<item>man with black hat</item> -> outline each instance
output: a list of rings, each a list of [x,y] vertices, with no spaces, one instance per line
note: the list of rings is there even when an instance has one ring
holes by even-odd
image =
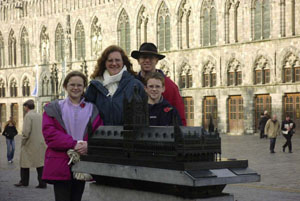
[[[136,59],[141,67],[141,71],[139,73],[137,77],[140,80],[144,83],[144,79],[147,74],[148,73],[155,72],[159,72],[163,74],[165,79],[165,92],[162,94],[165,99],[172,105],[177,109],[180,115],[183,125],[186,125],[186,121],[183,101],[179,93],[179,91],[177,85],[160,70],[155,68],[159,60],[163,59],[165,56],[158,53],[157,48],[153,43],[149,43],[145,42],[140,46],[139,50],[132,51],[131,56]]]

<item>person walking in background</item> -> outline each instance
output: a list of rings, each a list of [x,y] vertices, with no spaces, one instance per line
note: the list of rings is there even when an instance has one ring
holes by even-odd
[[[129,60],[123,49],[118,46],[113,45],[106,48],[103,52],[100,58],[98,59],[97,64],[93,73],[91,76],[93,79],[90,83],[85,94],[86,101],[94,103],[97,107],[100,113],[101,118],[103,119],[104,125],[123,125],[123,101],[126,96],[129,100],[133,96],[135,87],[138,89],[138,94],[142,97],[146,97],[143,84],[139,80],[135,78],[135,74],[132,69],[132,65]]]
[[[182,125],[181,119],[179,114],[175,107],[172,106],[168,101],[163,98],[162,93],[164,92],[165,88],[165,81],[164,77],[161,73],[157,72],[153,72],[155,73],[150,73],[146,75],[145,82],[145,90],[148,95],[149,117],[149,124],[152,126],[171,126],[176,124],[177,122],[177,125]]]
[[[26,114],[25,115],[23,125],[21,146],[20,163],[21,168],[20,173],[21,179],[19,183],[15,184],[16,187],[28,186],[29,182],[29,168],[36,168],[38,176],[38,186],[35,188],[47,188],[46,183],[42,180],[42,176],[46,146],[42,133],[42,115],[34,111],[35,105],[33,100],[27,100],[23,105],[24,110]]]
[[[14,154],[15,150],[15,143],[14,138],[18,133],[17,129],[16,128],[15,122],[12,120],[8,120],[10,121],[7,121],[3,131],[2,135],[6,137],[7,151],[7,159],[9,163],[13,163]]]
[[[184,108],[184,104],[181,96],[180,95],[177,85],[168,77],[164,75],[164,73],[160,70],[155,68],[159,60],[163,59],[165,56],[158,53],[157,48],[153,43],[149,43],[145,42],[140,46],[139,50],[132,51],[131,56],[137,60],[139,65],[140,65],[141,69],[137,77],[140,80],[145,84],[145,76],[149,73],[154,72],[158,72],[162,74],[164,76],[165,80],[165,90],[163,94],[162,94],[165,100],[167,100],[170,104],[176,108],[180,115],[183,125],[186,126],[186,120]]]
[[[270,153],[275,153],[274,148],[275,150],[276,139],[280,132],[280,124],[277,119],[277,115],[273,115],[271,119],[268,120],[265,126],[265,130],[264,131],[266,135],[267,133],[269,140],[270,138]]]
[[[282,122],[281,127],[282,133],[286,140],[285,144],[283,146],[283,153],[288,145],[289,153],[292,153],[292,144],[291,140],[294,133],[294,130],[296,126],[294,122],[291,120],[289,115],[286,115],[285,121],[284,119]]]
[[[68,74],[63,82],[63,86],[68,95],[66,99],[53,101],[44,107],[43,120],[43,133],[46,143],[48,146],[46,151],[43,178],[47,183],[54,185],[54,193],[56,201],[79,201],[81,200],[85,185],[85,181],[76,180],[73,176],[70,165],[68,164],[69,160],[67,152],[71,149],[82,155],[87,153],[87,127],[89,120],[92,123],[93,131],[103,124],[97,108],[94,104],[87,102],[82,96],[87,85],[87,78],[81,72],[73,71]]]
[[[267,138],[267,136],[265,132],[265,126],[267,122],[270,118],[269,113],[268,115],[268,111],[265,110],[261,117],[259,124],[260,132],[260,138]]]

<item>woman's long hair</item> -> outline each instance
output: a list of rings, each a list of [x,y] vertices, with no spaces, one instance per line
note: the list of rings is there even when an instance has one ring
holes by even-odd
[[[6,128],[11,122],[15,128],[16,125],[16,122],[13,120],[8,120],[5,124],[4,128]]]
[[[121,55],[123,62],[127,69],[127,71],[133,75],[137,74],[132,70],[132,64],[129,60],[128,56],[127,56],[122,48],[116,45],[111,45],[104,50],[100,58],[98,58],[97,63],[94,70],[93,74],[91,76],[92,79],[94,79],[98,76],[103,76],[104,72],[106,69],[106,68],[105,64],[107,60],[110,53],[115,52],[119,52]]]

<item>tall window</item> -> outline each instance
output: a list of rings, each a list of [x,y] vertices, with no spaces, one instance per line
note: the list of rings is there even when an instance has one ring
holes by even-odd
[[[75,32],[75,56],[77,60],[81,60],[85,58],[85,34],[83,25],[81,21],[79,20],[76,25]]]
[[[242,84],[242,76],[241,65],[239,61],[235,59],[233,59],[229,62],[228,66],[228,70],[227,74],[228,78],[227,79],[227,83],[229,86],[240,85]]]
[[[255,84],[266,84],[270,83],[270,68],[268,60],[265,57],[261,56],[256,60],[254,68],[254,80]]]
[[[21,64],[24,65],[28,65],[29,63],[29,42],[28,33],[25,27],[24,27],[21,33],[21,39],[20,43],[21,49]]]
[[[252,6],[252,31],[252,37],[255,39],[253,40],[258,40],[268,38],[270,37],[270,5],[269,0],[254,0]]]
[[[280,34],[282,37],[286,36],[286,31],[292,35],[295,35],[295,0],[287,0],[289,1],[284,0],[280,0]],[[285,29],[289,28],[288,29],[288,30]]]
[[[212,87],[216,86],[216,76],[215,65],[210,61],[209,61],[204,65],[203,72],[203,79],[202,83],[203,87]]]
[[[147,28],[149,19],[148,14],[146,14],[145,8],[146,7],[142,6],[138,14],[137,25],[137,50],[142,43],[147,41]]]
[[[65,49],[65,41],[64,32],[62,27],[61,24],[58,24],[55,32],[55,57],[56,61],[61,62],[64,60],[65,52],[64,47]]]
[[[227,0],[225,6],[226,6],[225,15],[225,41],[226,43],[230,43],[231,41],[238,42],[238,10],[240,1],[238,0],[237,1]],[[233,32],[233,36],[232,34],[229,34]]]
[[[288,53],[285,58],[283,62],[283,70],[284,74],[283,78],[284,82],[299,82],[300,80],[300,63],[299,58],[292,53]]]
[[[157,31],[158,47],[159,51],[165,51],[170,50],[170,40],[171,35],[170,30],[170,15],[169,10],[166,5],[165,2],[162,2],[159,8],[158,13]]]
[[[187,0],[183,0],[179,8],[178,15],[178,46],[180,49],[185,48],[189,48],[190,46],[190,23],[191,7],[187,4]]]
[[[193,126],[194,124],[194,102],[192,97],[184,97],[183,100],[184,100],[185,112],[186,120],[187,122],[187,126]]]
[[[118,34],[119,46],[123,48],[128,55],[130,52],[130,26],[129,17],[125,10],[123,9],[119,17],[118,24]]]
[[[14,35],[14,31],[12,30],[11,29],[9,36],[8,43],[8,47],[9,61],[9,65],[12,66],[16,66],[16,39]]]
[[[22,85],[22,95],[25,96],[30,96],[30,83],[28,78],[26,76],[23,80]]]
[[[180,79],[180,88],[189,88],[193,87],[193,80],[191,67],[189,65],[185,64],[182,68],[181,70]]]
[[[0,97],[5,97],[5,83],[3,79],[0,79]]]
[[[0,33],[0,68],[5,66],[5,61],[4,46],[4,42],[3,37],[1,31]]]
[[[99,21],[97,17],[95,17],[92,23],[91,32],[91,44],[92,52],[91,50],[92,55],[91,56],[95,58],[98,58],[102,49],[102,29]]]
[[[17,83],[15,79],[13,78],[10,83],[10,96],[13,97],[17,97]]]
[[[200,30],[201,36],[201,42],[202,46],[216,45],[216,34],[217,30],[216,23],[216,10],[214,0],[204,0],[202,4],[201,11],[200,23],[201,31]]]

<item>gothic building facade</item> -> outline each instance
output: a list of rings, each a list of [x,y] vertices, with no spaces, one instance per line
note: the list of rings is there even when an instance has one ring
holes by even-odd
[[[132,50],[138,49],[140,44],[147,41],[156,43],[160,52],[167,56],[157,65],[167,75],[177,83],[185,104],[186,114],[189,125],[208,125],[211,118],[220,132],[235,134],[251,134],[256,132],[260,114],[264,109],[282,119],[288,113],[300,126],[300,24],[295,21],[300,18],[300,2],[293,0],[135,0],[1,0],[0,5],[0,112],[2,123],[11,117],[18,122],[19,129],[22,125],[23,115],[23,102],[32,97],[38,102],[37,109],[41,112],[44,104],[55,98],[63,96],[61,83],[66,73],[72,70],[81,70],[89,76],[92,72],[97,59],[103,49],[112,44],[120,45],[129,55]],[[136,60],[132,59],[135,71],[139,70]]]

